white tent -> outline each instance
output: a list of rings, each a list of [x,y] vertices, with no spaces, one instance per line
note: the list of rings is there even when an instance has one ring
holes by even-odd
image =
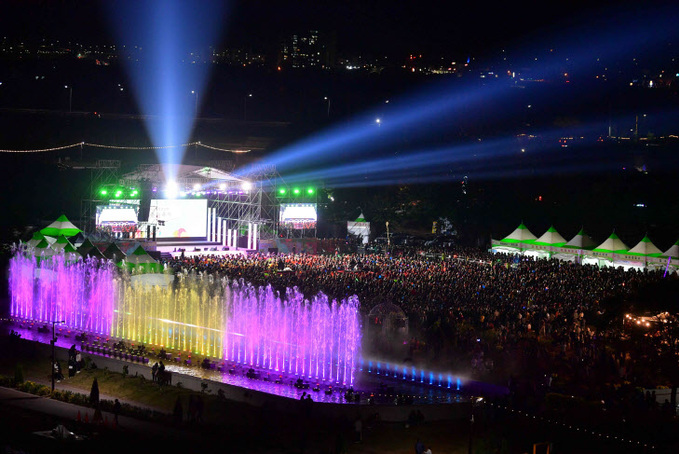
[[[565,244],[566,247],[570,247],[578,249],[584,249],[588,250],[593,249],[596,245],[596,243],[582,228],[572,239]]]
[[[362,212],[357,219],[353,222],[349,221],[347,223],[347,232],[351,234],[355,235],[360,238],[362,243],[366,245],[369,241],[370,231],[370,224],[364,217]]]
[[[535,241],[537,238],[522,222],[515,230],[499,242],[508,244],[529,243]]]
[[[533,244],[539,245],[552,246],[559,247],[565,245],[566,241],[556,230],[552,225],[545,233],[534,241]]]
[[[613,232],[605,241],[592,250],[595,252],[607,253],[624,254],[629,251],[629,247]]]
[[[674,259],[679,259],[679,241],[675,243],[666,251],[662,254],[666,257],[670,257]]]
[[[655,246],[648,237],[649,236],[645,236],[638,244],[627,252],[633,254],[638,254],[646,256],[662,256],[662,251]]]

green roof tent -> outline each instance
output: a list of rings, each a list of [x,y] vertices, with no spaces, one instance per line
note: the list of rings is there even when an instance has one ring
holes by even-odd
[[[551,227],[540,237],[535,240],[532,244],[546,246],[562,247],[566,242],[566,241],[556,230],[553,226],[549,226]]]
[[[360,238],[363,244],[367,244],[369,242],[370,230],[370,224],[364,217],[363,213],[361,212],[356,220],[352,222],[350,221],[347,222],[347,232],[355,235]]]
[[[78,251],[83,257],[101,259],[107,259],[97,247],[93,247],[91,248],[87,248],[89,249],[83,251],[83,250],[79,248]]]
[[[675,243],[666,251],[662,254],[666,257],[669,257],[677,259],[679,259],[679,241]]]
[[[638,244],[628,251],[629,255],[630,254],[655,257],[659,257],[663,255],[661,251],[656,247],[646,235]]]
[[[595,252],[610,253],[621,254],[625,254],[629,251],[629,247],[613,232],[606,240],[597,247],[592,250]]]
[[[538,238],[532,233],[529,230],[522,222],[515,230],[506,237],[499,242],[512,244],[513,243],[531,243]]]
[[[44,235],[38,231],[36,231],[35,233],[34,231],[32,238],[26,243],[30,246],[34,247],[38,244],[43,240],[46,239]]]
[[[565,244],[565,247],[580,249],[591,250],[596,246],[596,243],[582,228],[572,239]]]
[[[125,259],[125,255],[119,247],[114,243],[110,243],[107,247],[103,252],[104,257],[115,262],[119,262]]]
[[[139,245],[136,249],[129,253],[125,259],[125,263],[130,270],[134,269],[136,272],[149,273],[153,273],[162,272],[162,268],[152,256]],[[122,261],[118,265],[122,267],[123,263]]]
[[[69,221],[65,215],[61,215],[58,219],[51,224],[39,231],[44,235],[56,238],[63,234],[66,237],[72,237],[82,231]]]
[[[43,238],[34,248],[34,256],[39,257],[45,258],[50,257],[54,254],[54,250],[50,246],[49,242]]]
[[[54,251],[59,251],[65,248],[67,245],[72,247],[73,246],[69,241],[64,235],[60,235],[57,239],[52,245],[52,248],[56,250]]]
[[[140,244],[132,253],[128,254],[125,260],[130,264],[136,265],[143,263],[158,263],[155,259],[149,255],[147,251],[143,249],[143,248]]]
[[[78,247],[78,251],[81,255],[85,255],[89,253],[92,249],[97,249],[98,252],[98,250],[94,245],[89,239],[85,239],[85,241]]]

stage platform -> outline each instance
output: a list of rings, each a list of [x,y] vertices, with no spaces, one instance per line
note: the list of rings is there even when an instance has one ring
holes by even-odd
[[[156,241],[156,251],[163,253],[167,253],[175,257],[180,257],[183,251],[185,257],[190,257],[200,255],[231,256],[236,255],[244,255],[248,253],[247,249],[224,246],[220,243],[216,242],[210,242],[203,239],[184,239],[179,238],[175,239],[167,239]]]

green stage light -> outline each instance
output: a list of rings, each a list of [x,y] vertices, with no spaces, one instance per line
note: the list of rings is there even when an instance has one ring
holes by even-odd
[[[295,195],[299,195],[300,194],[300,190],[299,188],[295,188],[294,187],[293,192]]]
[[[133,189],[130,195],[133,197],[137,196],[138,195],[138,191],[135,189]]]
[[[313,195],[314,194],[314,190],[313,188],[309,188],[308,187],[307,192],[309,195]]]
[[[286,193],[286,189],[284,188],[280,188],[278,191],[280,195],[285,195]]]
[[[108,191],[105,189],[101,189],[100,191],[100,195],[104,196],[108,195]]]
[[[120,198],[122,195],[123,194],[121,190],[117,190],[115,194],[116,199],[117,198]]]

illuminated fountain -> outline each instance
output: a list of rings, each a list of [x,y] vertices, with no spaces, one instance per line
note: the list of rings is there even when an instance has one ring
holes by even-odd
[[[41,322],[63,321],[66,326],[74,329],[106,335],[110,334],[116,300],[115,271],[113,265],[92,259],[70,263],[63,254],[44,258],[17,255],[11,259],[9,276],[11,295],[11,316]]]
[[[336,301],[329,302],[327,295],[320,293],[311,301],[305,300],[303,295],[295,289],[288,289],[284,299],[274,292],[270,286],[256,288],[242,282],[231,285],[228,309],[224,355],[225,359],[254,367],[307,378],[345,384],[353,384],[360,346],[360,324],[358,312],[359,304],[357,297],[351,297],[340,304]]]
[[[48,323],[63,319],[67,327],[182,352],[215,358],[277,373],[348,385],[353,384],[360,352],[361,337],[358,299],[353,297],[339,303],[320,293],[310,301],[295,289],[289,289],[283,298],[270,287],[255,287],[242,281],[231,281],[204,274],[180,274],[173,286],[133,284],[127,271],[118,272],[113,264],[92,259],[70,263],[61,255],[41,260],[18,254],[10,260],[11,315],[17,318]]]

